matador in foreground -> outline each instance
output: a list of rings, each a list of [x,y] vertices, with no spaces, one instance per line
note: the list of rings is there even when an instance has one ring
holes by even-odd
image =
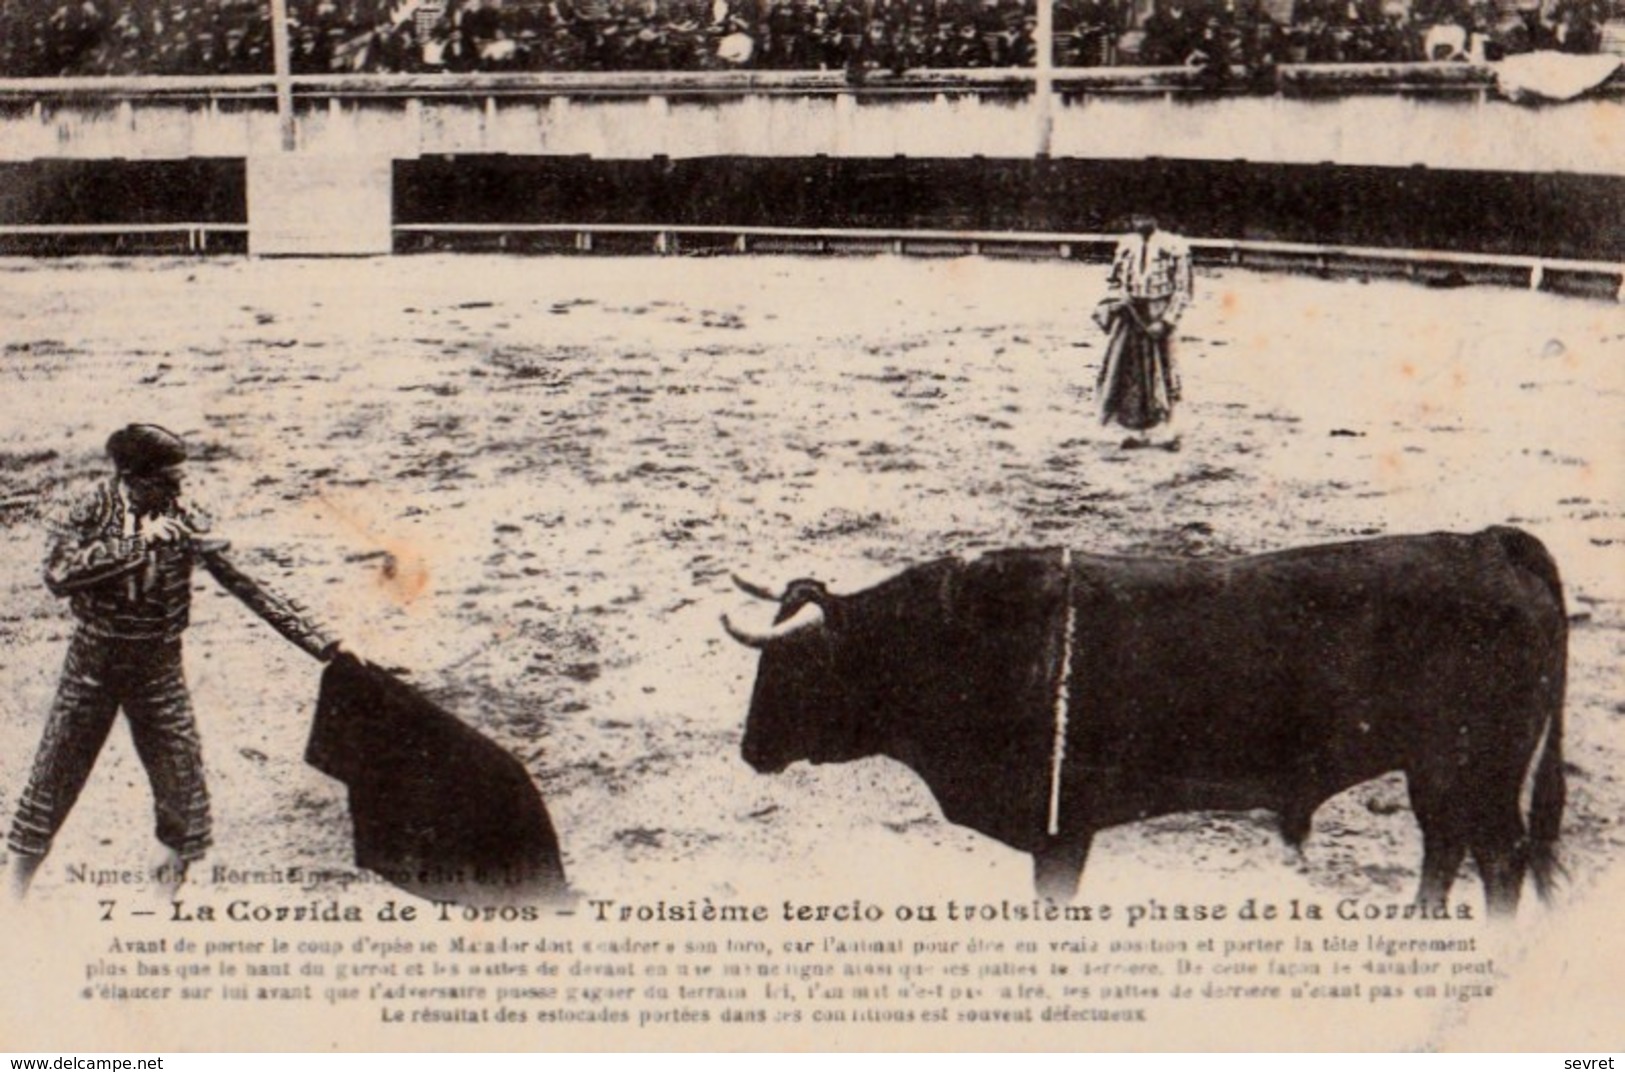
[[[325,661],[341,650],[341,644],[308,620],[302,608],[265,590],[224,558],[225,543],[208,539],[209,518],[183,495],[187,447],[179,436],[154,424],[132,424],[112,434],[106,446],[115,471],[53,520],[44,580],[51,593],[68,599],[76,623],[57,692],[10,833],[12,892],[23,896],[87,780],[121,708],[153,790],[157,836],[167,853],[154,872],[161,885],[177,887],[211,844],[211,817],[198,732],[182,667],[182,636],[189,622],[193,564],[202,564],[223,586],[291,642]]]

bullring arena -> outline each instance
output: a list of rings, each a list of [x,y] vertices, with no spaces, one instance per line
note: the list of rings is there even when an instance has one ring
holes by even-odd
[[[88,261],[7,263],[6,314],[28,329],[7,343],[6,528],[7,785],[18,784],[53,687],[68,622],[40,583],[35,497],[100,467],[102,430],[132,416],[132,399],[206,443],[195,481],[250,564],[329,620],[369,658],[397,667],[525,759],[559,825],[572,878],[585,893],[627,896],[628,883],[722,897],[747,882],[887,886],[950,873],[962,895],[1026,892],[1027,858],[946,825],[911,777],[881,761],[758,777],[737,758],[754,659],[721,632],[718,613],[742,611],[730,570],[776,585],[809,574],[849,591],[928,557],[1022,544],[1128,554],[1229,555],[1365,535],[1518,523],[1546,540],[1562,567],[1574,618],[1567,754],[1574,767],[1565,840],[1579,882],[1617,856],[1621,513],[1617,413],[1625,316],[1615,304],[1497,288],[1441,289],[1228,270],[1204,272],[1182,338],[1188,395],[1183,453],[1125,452],[1092,415],[1093,376],[1103,341],[1085,316],[1102,279],[1100,266],[962,258],[527,259],[436,256],[365,261]],[[202,583],[189,657],[219,803],[217,864],[232,871],[345,869],[348,835],[341,789],[300,762],[318,668]],[[1178,817],[1103,835],[1085,883],[1098,896],[1149,871],[1178,886],[1290,879],[1265,819]],[[1402,899],[1411,895],[1420,850],[1399,781],[1352,791],[1318,816],[1303,892]],[[125,742],[112,747],[56,850],[61,862],[141,867],[148,822],[144,778]]]

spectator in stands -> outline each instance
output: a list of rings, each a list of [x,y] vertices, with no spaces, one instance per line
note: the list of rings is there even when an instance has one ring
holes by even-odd
[[[1199,31],[1195,17],[1187,8],[1183,0],[1159,0],[1144,26],[1144,38],[1141,48],[1141,63],[1151,66],[1178,66],[1184,64],[1194,50]]]
[[[1105,0],[1078,0],[1072,3],[1060,0],[1054,10],[1056,45],[1056,64],[1063,66],[1091,67],[1107,65],[1113,62],[1116,38],[1120,30],[1116,16],[1117,8]]]
[[[788,70],[904,71],[920,67],[1030,66],[1034,61],[1034,0],[288,0],[294,71],[301,73],[514,70],[677,70],[760,67]],[[1296,0],[1289,22],[1276,23],[1256,0],[1159,0],[1143,25],[1134,25],[1128,0],[1056,0],[1054,63],[1088,67],[1122,60],[1150,65],[1195,65],[1209,85],[1227,85],[1235,62],[1246,68],[1250,84],[1269,88],[1279,62],[1401,62],[1423,58],[1424,34],[1460,39],[1448,54],[1462,59],[1544,48],[1587,53],[1601,48],[1609,0],[1545,0],[1541,7],[1503,18],[1491,0]],[[272,49],[262,0],[5,0],[0,3],[0,76],[270,73]]]
[[[1556,26],[1553,34],[1557,48],[1564,52],[1584,54],[1593,53],[1600,49],[1602,24],[1605,12],[1599,0],[1560,0],[1555,8]]]
[[[1229,84],[1234,60],[1235,26],[1220,10],[1213,10],[1207,15],[1190,47],[1185,63],[1198,70],[1202,85],[1206,88],[1216,90]]]

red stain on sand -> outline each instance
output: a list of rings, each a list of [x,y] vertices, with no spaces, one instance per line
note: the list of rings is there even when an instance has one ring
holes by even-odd
[[[377,535],[361,515],[322,493],[315,499],[345,528],[355,533],[365,542],[382,552],[376,583],[389,599],[404,607],[414,602],[426,593],[430,587],[431,573],[426,558],[411,542]]]
[[[393,549],[387,548],[379,571],[378,584],[392,599],[403,605],[410,604],[422,595],[429,588],[430,572],[424,558],[404,544],[396,543]]]
[[[975,261],[969,258],[955,258],[946,262],[945,269],[950,283],[957,287],[972,286],[981,274]]]

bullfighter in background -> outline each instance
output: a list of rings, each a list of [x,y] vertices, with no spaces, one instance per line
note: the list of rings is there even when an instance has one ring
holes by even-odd
[[[1180,236],[1158,229],[1158,220],[1148,215],[1135,215],[1131,232],[1120,239],[1113,257],[1106,296],[1097,306],[1092,319],[1111,336],[1096,384],[1101,424],[1117,423],[1132,433],[1121,443],[1124,448],[1155,446],[1178,451],[1181,441],[1171,422],[1183,392],[1173,349],[1173,332],[1193,296],[1191,259],[1188,246]]]

